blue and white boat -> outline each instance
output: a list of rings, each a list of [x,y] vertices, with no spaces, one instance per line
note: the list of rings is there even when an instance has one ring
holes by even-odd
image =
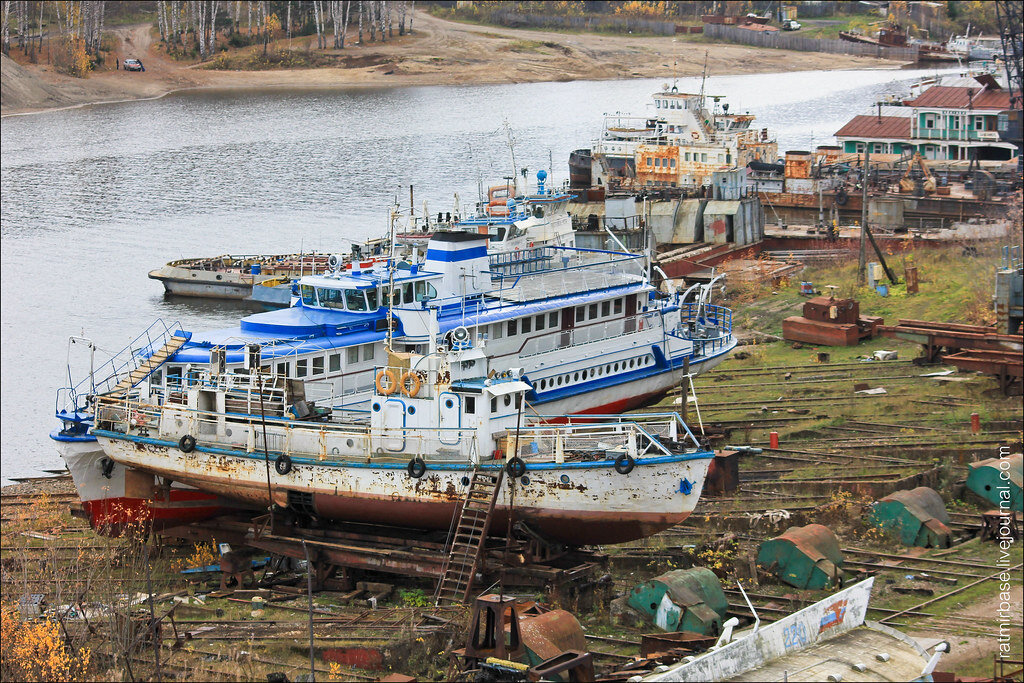
[[[429,353],[438,348],[459,349],[461,368],[469,371],[475,363],[513,369],[529,387],[525,395],[534,415],[614,414],[651,402],[689,375],[697,375],[721,363],[735,347],[730,310],[710,304],[711,285],[684,292],[661,293],[652,285],[647,257],[623,251],[594,250],[551,245],[488,254],[486,236],[464,232],[442,232],[432,235],[422,262],[379,261],[366,266],[334,260],[329,272],[300,278],[298,299],[294,307],[246,316],[233,328],[187,332],[172,326],[150,329],[124,352],[127,362],[110,361],[58,401],[57,415],[66,428],[60,433],[79,436],[88,428],[93,397],[132,394],[147,404],[162,405],[172,394],[183,391],[194,374],[215,367],[227,373],[244,373],[256,365],[269,374],[303,381],[308,400],[333,410],[368,414],[371,397],[392,381],[378,368],[401,364],[394,356]],[[474,410],[488,410],[496,419],[516,411],[509,397],[492,397],[487,405],[453,398],[444,426],[458,429]],[[63,442],[72,472],[94,473],[107,467],[96,443]],[[90,494],[114,499],[122,495],[117,471],[104,473],[105,478]]]
[[[248,349],[259,347],[259,362],[278,375],[304,380],[321,404],[337,409],[365,409],[376,378],[372,369],[384,359],[386,337],[398,352],[427,353],[432,345],[465,347],[503,367],[520,367],[531,388],[526,400],[539,411],[549,413],[611,413],[633,408],[660,395],[682,379],[685,367],[694,376],[720,363],[734,347],[730,310],[709,304],[710,288],[705,287],[697,301],[685,302],[680,294],[661,295],[650,282],[646,257],[625,252],[545,246],[488,255],[486,238],[469,232],[434,233],[422,263],[376,263],[364,270],[357,264],[299,280],[299,301],[291,308],[248,316],[234,328],[194,333],[140,381],[155,391],[173,390],[194,368],[207,367],[213,354],[220,354],[228,372],[251,365]]]

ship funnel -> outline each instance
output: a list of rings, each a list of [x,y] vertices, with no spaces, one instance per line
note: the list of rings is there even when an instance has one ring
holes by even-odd
[[[440,299],[480,294],[490,288],[489,264],[487,252],[487,236],[478,234],[463,232],[442,232],[434,232],[428,244],[424,268],[428,271],[443,274],[441,281],[434,283]]]

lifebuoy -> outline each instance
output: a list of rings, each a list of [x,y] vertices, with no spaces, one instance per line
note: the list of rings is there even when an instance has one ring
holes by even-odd
[[[389,396],[397,390],[398,384],[394,372],[389,369],[381,369],[376,376],[375,383],[377,391],[382,395]],[[388,384],[386,388],[384,385],[384,381],[386,377]]]
[[[506,470],[509,475],[514,478],[522,477],[526,472],[527,468],[525,463],[519,456],[515,456],[509,460],[506,465]]]
[[[699,133],[696,131],[692,131],[691,134],[692,139],[697,140],[699,140]]]
[[[181,451],[185,453],[190,453],[194,451],[196,447],[196,440],[191,434],[186,434],[179,439],[178,446]]]
[[[834,200],[835,204],[842,206],[846,204],[848,200],[848,196],[846,192],[842,187],[834,194]]]
[[[617,472],[624,475],[629,473],[635,468],[635,460],[628,454],[623,453],[617,457],[614,463],[614,467]]]
[[[283,475],[287,475],[292,469],[292,462],[290,457],[285,454],[281,454],[275,461],[275,469],[278,474]]]
[[[407,468],[409,476],[415,479],[421,478],[425,473],[427,468],[424,460],[420,457],[416,457],[409,461]]]
[[[413,371],[406,371],[401,378],[401,393],[410,398],[416,397],[421,387],[422,381],[418,373]]]

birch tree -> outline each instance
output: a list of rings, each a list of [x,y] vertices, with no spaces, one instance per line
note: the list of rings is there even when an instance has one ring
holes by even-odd
[[[10,25],[11,7],[12,3],[11,0],[3,0],[2,9],[2,51],[5,55],[10,53]]]

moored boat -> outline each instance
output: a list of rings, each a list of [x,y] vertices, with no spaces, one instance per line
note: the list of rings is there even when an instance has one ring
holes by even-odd
[[[511,522],[523,522],[547,540],[573,545],[625,542],[648,536],[685,520],[697,502],[712,455],[674,414],[580,424],[524,423],[525,397],[531,388],[516,369],[497,373],[469,346],[456,345],[445,351],[426,355],[390,353],[388,364],[376,368],[377,380],[368,416],[328,411],[306,400],[303,384],[260,372],[222,373],[215,367],[188,375],[179,390],[156,396],[140,391],[98,398],[94,432],[108,457],[130,471],[171,479],[254,509],[271,504],[317,518],[449,530],[475,473],[503,474],[491,528],[503,534]]]

